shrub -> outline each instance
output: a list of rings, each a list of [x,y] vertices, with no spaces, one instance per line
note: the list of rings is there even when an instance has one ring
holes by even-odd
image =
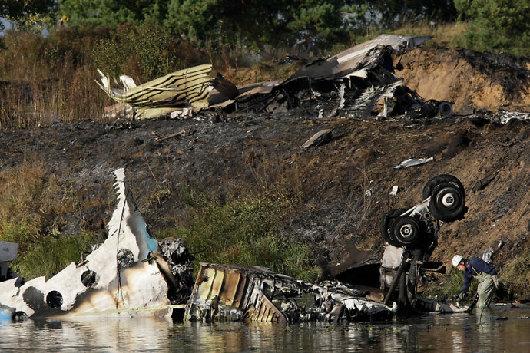
[[[95,235],[88,233],[83,233],[75,236],[53,235],[40,238],[26,251],[19,256],[12,264],[13,270],[27,280],[41,276],[45,276],[48,278],[57,273],[70,263],[79,261],[83,253],[89,250],[95,239]]]
[[[440,280],[430,285],[426,288],[425,293],[430,296],[435,297],[442,300],[450,298],[455,295],[459,294],[463,284],[464,277],[463,272],[453,268],[450,268],[449,273],[441,278]],[[468,298],[473,298],[473,297],[477,290],[478,284],[478,280],[473,280],[468,291]]]
[[[506,263],[500,272],[501,281],[513,292],[520,293],[527,293],[526,298],[520,298],[528,300],[529,295],[528,295],[530,287],[530,249],[526,248],[517,256]]]
[[[284,273],[302,279],[310,281],[315,280],[321,272],[311,261],[313,252],[310,246],[281,235],[279,227],[282,210],[286,205],[269,198],[245,198],[234,200],[222,205],[207,201],[193,210],[187,225],[165,230],[160,235],[180,237],[185,240],[197,261],[201,261],[248,266],[265,266],[276,272]]]
[[[88,250],[89,246],[96,240],[92,234],[84,232],[80,235],[61,235],[61,229],[65,223],[64,216],[73,212],[76,202],[71,188],[58,180],[54,175],[47,172],[43,163],[37,160],[31,160],[16,167],[0,171],[0,241],[11,241],[19,244],[19,255],[12,265],[13,269],[26,279],[31,279],[43,275],[50,276],[60,270],[70,262],[79,260],[82,252]]]
[[[463,46],[472,49],[482,51],[504,51],[517,55],[530,56],[530,3],[526,0],[473,0],[472,2],[456,1],[457,7],[461,17],[470,19],[471,23],[467,32],[460,39],[459,43]]]
[[[140,25],[127,24],[119,25],[109,38],[104,38],[94,46],[91,55],[94,65],[106,73],[110,73],[116,77],[124,73],[133,76],[139,83],[150,80],[176,70],[206,62],[208,59],[204,52],[198,50],[185,41],[171,35],[170,31],[155,23],[147,22]]]

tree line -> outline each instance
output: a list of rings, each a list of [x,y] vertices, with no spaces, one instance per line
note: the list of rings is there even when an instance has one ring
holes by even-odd
[[[309,38],[322,46],[346,39],[350,33],[376,27],[382,29],[393,28],[420,21],[434,23],[460,20],[471,22],[466,38],[468,44],[478,49],[495,49],[510,48],[514,41],[518,41],[517,47],[525,49],[530,43],[530,2],[526,0],[284,0],[64,0],[2,0],[0,4],[0,16],[14,20],[19,28],[42,25],[48,28],[60,25],[83,27],[115,27],[123,23],[155,23],[162,26],[173,35],[178,35],[199,43],[214,39],[229,43],[241,43],[249,46],[260,47],[264,45],[291,45]]]

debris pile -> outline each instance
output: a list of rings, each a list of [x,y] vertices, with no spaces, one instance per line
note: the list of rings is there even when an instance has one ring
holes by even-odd
[[[116,115],[122,111],[125,118],[132,113],[135,118],[143,119],[169,115],[176,112],[187,114],[188,108],[201,109],[219,100],[230,98],[236,93],[236,87],[219,76],[215,77],[212,72],[212,64],[205,64],[177,71],[137,86],[133,79],[126,75],[121,75],[120,78],[123,88],[112,88],[110,78],[98,70],[101,83],[96,81],[101,88],[118,104],[108,109],[106,113]]]
[[[126,197],[124,168],[115,171],[115,186],[118,203],[108,224],[108,238],[91,252],[80,264],[72,263],[51,278],[40,277],[24,283],[19,279],[10,279],[0,283],[0,315],[17,319],[28,317],[96,315],[158,316],[181,317],[179,312],[186,303],[185,317],[189,320],[211,321],[216,320],[241,320],[267,322],[331,321],[337,322],[370,319],[384,319],[392,316],[392,310],[387,306],[364,299],[363,294],[336,283],[320,286],[302,282],[264,269],[210,264],[202,264],[194,282],[193,275],[193,257],[180,239],[166,239],[158,241],[152,237],[142,216],[132,201]]]
[[[164,273],[170,273],[172,277],[168,276],[171,287],[168,291],[168,297],[171,301],[171,304],[185,304],[189,298],[194,283],[193,274],[193,262],[194,258],[185,246],[181,239],[165,239],[159,242],[159,252],[167,264],[169,270]]]
[[[393,73],[392,53],[402,47],[396,43],[407,43],[406,39],[399,36],[381,36],[368,43],[353,47],[326,60],[319,60],[302,68],[290,78],[282,82],[265,82],[246,90],[232,101],[225,102],[223,107],[226,112],[242,111],[258,113],[265,112],[282,112],[297,108],[318,112],[318,118],[338,116],[353,118],[387,118],[401,116],[408,118],[428,118],[438,116],[445,117],[450,115],[452,111],[449,102],[425,101],[401,82]],[[390,37],[395,39],[394,45],[385,45]]]
[[[392,310],[385,305],[368,300],[364,298],[364,293],[347,287],[338,283],[329,282],[322,285],[311,284],[296,280],[288,276],[277,274],[265,269],[256,267],[246,268],[206,263],[202,262],[191,297],[186,309],[185,317],[192,321],[234,321],[294,323],[312,321],[333,322],[389,319],[392,315]]]
[[[124,89],[111,88],[110,78],[100,72],[101,80],[100,87],[114,100],[125,105],[117,105],[106,109],[107,114],[117,117],[121,111],[127,116],[131,110],[137,118],[146,118],[169,116],[176,118],[190,117],[194,111],[207,109],[220,111],[226,114],[237,112],[281,112],[300,107],[319,112],[320,117],[337,115],[358,118],[378,117],[385,118],[402,115],[412,118],[444,117],[451,114],[451,106],[448,102],[425,101],[401,82],[393,73],[392,53],[401,51],[420,45],[430,38],[426,37],[383,35],[373,40],[353,47],[325,60],[318,60],[302,68],[291,77],[284,81],[265,82],[237,88],[219,75],[213,80],[212,65],[201,65],[172,73],[137,86],[131,78],[125,75],[120,77]]]
[[[319,118],[339,117],[363,119],[379,119],[396,118],[413,120],[451,117],[453,113],[453,97],[447,100],[425,99],[407,85],[397,72],[403,69],[402,59],[403,53],[421,45],[431,38],[424,36],[381,35],[374,39],[355,46],[326,59],[320,59],[306,65],[285,81],[268,81],[237,87],[219,74],[214,74],[211,65],[206,64],[178,71],[137,86],[131,78],[125,75],[119,76],[124,88],[119,89],[111,87],[111,79],[100,72],[101,79],[100,86],[117,104],[105,108],[105,116],[113,118],[144,118],[166,117],[182,119],[193,117],[200,119],[202,115],[214,112],[229,117],[234,114],[243,113],[284,113],[294,109],[313,114]],[[528,113],[500,112],[495,115],[485,114],[486,118],[504,124],[511,119],[528,120]],[[397,54],[400,61],[395,65],[392,58]],[[469,110],[458,109],[459,115]],[[430,87],[434,84],[427,80]],[[477,113],[473,111],[467,115]]]

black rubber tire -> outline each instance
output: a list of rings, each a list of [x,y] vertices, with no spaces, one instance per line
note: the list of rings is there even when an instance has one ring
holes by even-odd
[[[408,210],[404,208],[402,209],[393,209],[386,214],[383,218],[381,224],[381,233],[383,237],[390,245],[397,246],[401,246],[399,242],[393,237],[393,231],[392,233],[393,225],[395,219]]]
[[[397,243],[401,246],[409,246],[413,245],[419,241],[421,237],[421,230],[420,225],[418,220],[413,217],[407,216],[400,216],[395,219],[392,225],[392,231],[393,237]]]
[[[452,175],[448,174],[441,174],[431,178],[425,185],[422,191],[422,196],[423,200],[427,199],[431,195],[433,190],[438,184],[443,183],[450,183],[454,185],[460,189],[462,194],[465,196],[465,190],[463,185],[460,180],[456,177]]]
[[[454,183],[444,182],[445,183],[440,183],[431,190],[431,198],[429,204],[429,209],[433,218],[445,222],[452,222],[463,218],[466,211],[465,202],[465,196],[459,188],[455,187]]]

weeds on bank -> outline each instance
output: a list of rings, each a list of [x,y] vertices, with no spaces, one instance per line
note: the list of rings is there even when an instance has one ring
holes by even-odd
[[[308,281],[314,281],[320,274],[320,270],[311,262],[313,251],[308,245],[282,235],[280,225],[283,209],[287,206],[285,201],[268,198],[252,197],[233,199],[225,204],[204,200],[198,201],[195,197],[191,203],[195,206],[191,212],[189,219],[186,225],[162,231],[159,235],[163,237],[172,236],[184,239],[191,252],[199,261],[248,266],[262,266],[267,267],[276,272],[287,274]]]
[[[464,279],[463,272],[455,269],[451,268],[448,273],[442,277],[438,276],[438,280],[435,282],[429,284],[425,289],[424,293],[430,297],[436,298],[442,300],[449,299],[455,295],[459,294],[463,284]],[[478,281],[473,279],[467,295],[472,296],[476,293],[478,285]]]
[[[96,236],[90,233],[83,233],[78,235],[50,235],[41,237],[36,241],[11,264],[12,269],[18,274],[27,280],[41,276],[51,277],[72,262],[78,262],[81,258],[82,254],[89,251],[91,246],[96,240]]]
[[[62,225],[61,216],[70,212],[75,208],[75,203],[72,190],[60,184],[56,176],[47,174],[44,163],[38,160],[31,160],[16,167],[3,169],[0,173],[0,238],[14,225],[20,230],[18,241],[24,242],[21,234],[27,234],[27,239],[38,237],[38,234],[51,233],[53,229],[59,229]]]
[[[26,162],[17,167],[6,169],[0,172],[0,241],[11,241],[19,244],[19,255],[12,265],[12,269],[27,280],[43,275],[50,276],[56,273],[72,261],[79,261],[81,253],[86,250],[96,239],[92,234],[86,233],[79,235],[61,235],[60,230],[63,225],[62,216],[71,213],[75,206],[75,198],[72,191],[60,184],[56,176],[47,174],[43,163],[35,160]]]
[[[526,248],[523,252],[506,263],[500,272],[500,279],[512,292],[519,293],[529,293],[530,287],[530,249]]]

